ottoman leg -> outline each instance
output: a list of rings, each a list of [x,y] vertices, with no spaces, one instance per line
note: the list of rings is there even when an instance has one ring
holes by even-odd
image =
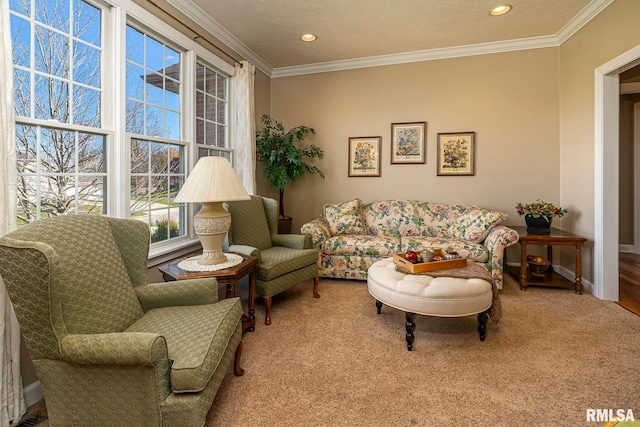
[[[485,311],[478,314],[478,324],[479,322],[478,328],[479,336],[481,341],[484,341],[486,336],[487,326],[486,327],[489,317],[489,309]]]
[[[381,310],[383,303],[381,301],[377,300],[376,301],[377,314],[381,314]]]
[[[412,351],[413,347],[413,343],[415,338],[414,332],[416,327],[415,320],[416,314],[411,312],[406,312],[406,337],[407,347],[408,351]]]

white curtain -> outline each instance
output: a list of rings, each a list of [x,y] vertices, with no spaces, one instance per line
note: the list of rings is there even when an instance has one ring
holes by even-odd
[[[13,115],[13,86],[11,38],[9,20],[9,2],[2,0],[0,12],[0,28],[2,32],[0,36],[0,237],[16,227],[16,186],[15,126]],[[26,411],[20,371],[20,328],[10,301],[7,294],[4,283],[0,276],[0,426],[8,426],[17,423]]]
[[[235,123],[235,129],[232,138],[235,156],[234,159],[235,169],[242,182],[249,194],[256,194],[256,180],[255,176],[256,162],[255,135],[255,114],[254,91],[254,83],[255,67],[247,61],[243,61],[235,65],[235,77],[232,79],[233,83],[233,88],[232,93],[234,98],[232,105]]]

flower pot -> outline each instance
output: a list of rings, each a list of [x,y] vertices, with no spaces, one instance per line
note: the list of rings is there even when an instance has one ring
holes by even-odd
[[[291,233],[292,223],[292,218],[287,218],[283,219],[279,219],[278,222],[278,234],[289,234]]]
[[[550,234],[550,228],[553,218],[548,218],[548,220],[541,216],[537,218],[530,215],[525,215],[525,220],[527,227],[527,231],[532,234]]]

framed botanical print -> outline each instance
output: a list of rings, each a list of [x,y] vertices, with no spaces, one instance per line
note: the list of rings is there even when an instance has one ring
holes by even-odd
[[[471,176],[475,174],[474,170],[475,154],[475,132],[464,132],[460,133],[438,133],[437,150],[438,159],[437,166],[437,175],[466,175]]]
[[[410,123],[392,123],[391,128],[391,164],[422,164],[426,163],[426,122],[414,122]]]
[[[380,157],[381,137],[377,136],[374,137],[349,137],[348,177],[381,177],[381,161]]]

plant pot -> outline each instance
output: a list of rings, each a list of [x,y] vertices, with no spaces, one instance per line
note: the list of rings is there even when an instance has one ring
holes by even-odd
[[[291,233],[292,223],[292,218],[287,218],[283,219],[279,219],[278,222],[278,234],[289,234]]]
[[[530,215],[525,215],[525,220],[527,227],[527,232],[533,234],[550,234],[550,229],[553,217],[548,219],[548,220],[541,216],[541,217],[536,218]]]

